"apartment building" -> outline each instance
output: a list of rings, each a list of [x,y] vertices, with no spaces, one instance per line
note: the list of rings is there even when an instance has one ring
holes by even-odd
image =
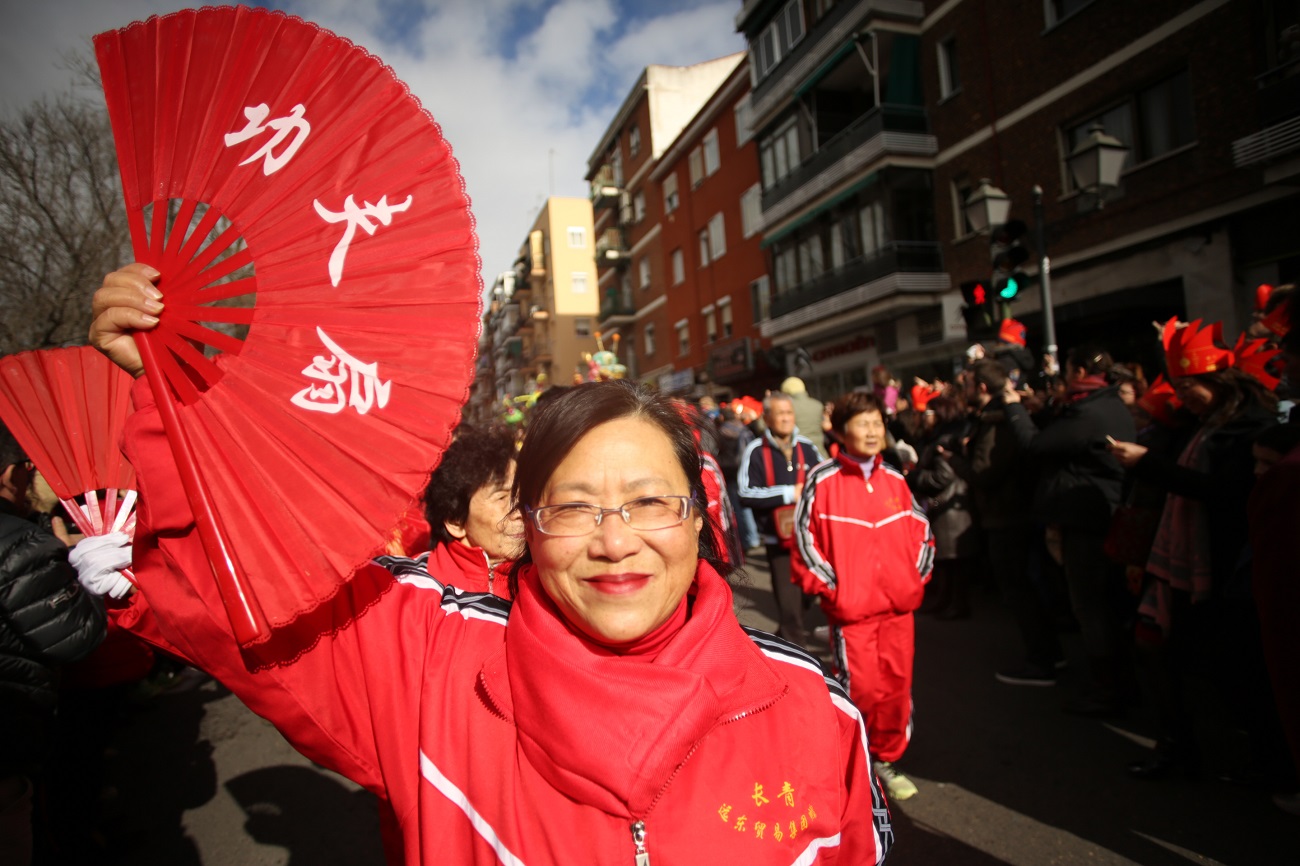
[[[940,144],[934,168],[938,229],[945,263],[955,283],[988,278],[989,238],[972,231],[961,205],[983,177],[1011,197],[1011,216],[1035,228],[1031,190],[1040,186],[1058,342],[1065,349],[1084,341],[1098,341],[1119,355],[1159,367],[1160,355],[1150,323],[1175,314],[1223,321],[1230,339],[1247,324],[1255,285],[1295,280],[1300,273],[1300,237],[1294,230],[1300,178],[1300,14],[1295,3],[1272,0],[1149,0],[1030,0],[1001,4],[928,0],[922,27],[923,81],[931,127]],[[1104,191],[1079,189],[1067,166],[1068,158],[1096,125],[1128,148],[1118,188]],[[1042,315],[1037,283],[1014,303],[1014,314],[1028,325],[1031,343],[1041,341]],[[1035,275],[1038,250],[1034,250],[1026,269]]]
[[[593,257],[594,235],[591,204],[586,198],[548,197],[522,245],[513,271],[498,278],[489,297],[489,316],[484,328],[492,333],[496,400],[523,395],[557,384],[571,384],[575,375],[586,369],[584,355],[597,351],[594,333],[599,308],[595,262]]]
[[[618,334],[621,360],[628,368],[628,377],[682,391],[686,376],[674,380],[677,352],[666,311],[669,274],[663,246],[664,196],[659,184],[650,177],[661,156],[743,59],[744,53],[737,54],[685,67],[649,66],[643,70],[589,158],[587,177],[594,214],[595,250],[599,291],[598,327],[608,343]]]
[[[747,59],[738,65],[662,156],[649,178],[662,192],[661,243],[667,284],[664,304],[644,321],[667,335],[672,371],[660,375],[660,388],[686,393],[724,397],[758,393],[778,381],[784,367],[773,361],[758,328],[769,286],[766,258],[761,242],[760,186],[757,152],[749,121],[750,78]]]
[[[773,274],[761,334],[781,351],[788,372],[802,375],[814,395],[826,400],[867,382],[870,369],[881,361],[910,370],[924,364],[936,345],[958,341],[943,325],[941,297],[954,286],[944,267],[934,210],[934,161],[940,145],[930,128],[922,82],[922,3],[903,0],[746,0],[734,23],[748,40],[752,81],[751,110],[760,159],[763,241]]]

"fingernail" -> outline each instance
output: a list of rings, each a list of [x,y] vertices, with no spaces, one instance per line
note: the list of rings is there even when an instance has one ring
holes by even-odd
[[[144,321],[148,324],[155,324],[159,322],[158,318],[154,316],[146,314],[143,314],[142,317]]]
[[[162,303],[152,299],[145,302],[145,306],[150,312],[155,313],[161,312],[164,307]]]
[[[147,285],[144,290],[145,294],[150,298],[156,300],[162,300],[163,294],[157,288],[151,285]]]
[[[143,269],[142,273],[151,280],[162,275],[160,272],[151,266],[146,265]]]

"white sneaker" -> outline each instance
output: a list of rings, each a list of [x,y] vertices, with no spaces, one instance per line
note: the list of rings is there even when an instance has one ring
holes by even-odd
[[[892,762],[873,761],[873,769],[891,799],[899,801],[904,801],[914,796],[919,792],[917,787],[907,776],[896,770]]]

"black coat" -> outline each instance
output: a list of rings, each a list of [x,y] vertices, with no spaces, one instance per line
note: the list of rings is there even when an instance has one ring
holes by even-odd
[[[30,772],[42,749],[43,738],[57,702],[58,666],[84,658],[99,644],[105,632],[105,614],[102,602],[82,589],[73,568],[69,564],[65,544],[32,523],[10,513],[0,512],[0,777]]]
[[[1033,517],[1045,524],[1055,524],[1100,532],[1107,530],[1111,515],[1121,501],[1124,470],[1108,449],[1107,437],[1131,443],[1136,437],[1136,428],[1128,407],[1119,399],[1117,386],[1110,386],[1096,391],[1066,406],[1057,418],[1040,431],[1033,424],[1022,405],[1015,403],[1007,405],[1007,418],[1020,445],[1033,460],[1037,478],[1032,507]]]
[[[964,452],[952,458],[953,467],[969,482],[976,518],[983,529],[997,530],[1018,527],[1028,522],[1034,479],[1029,462],[1007,418],[1006,406],[998,396],[976,414]]]
[[[974,524],[973,505],[967,480],[958,473],[954,465],[968,430],[967,422],[963,419],[940,428],[920,450],[917,464],[906,479],[916,497],[924,506],[935,537],[935,559],[942,560],[972,557],[979,553],[979,539]],[[939,454],[940,447],[951,457]]]

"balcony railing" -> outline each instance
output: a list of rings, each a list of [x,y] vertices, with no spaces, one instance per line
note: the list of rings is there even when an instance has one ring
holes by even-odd
[[[599,316],[602,322],[615,317],[634,317],[636,312],[631,302],[623,298],[619,292],[613,291],[607,293],[601,304]]]
[[[858,257],[801,284],[774,296],[771,301],[771,317],[775,318],[842,293],[863,284],[871,282],[892,273],[905,272],[939,272],[943,271],[940,244],[931,242],[898,242],[889,244],[870,257]]]
[[[624,240],[622,231],[616,227],[605,230],[597,241],[595,247],[595,255],[597,263],[602,266],[607,266],[626,261],[629,255],[629,251]]]
[[[590,183],[590,197],[593,207],[597,208],[606,207],[617,207],[620,201],[620,197],[623,191],[619,184],[617,183],[611,166],[604,164]]]
[[[923,107],[887,104],[872,109],[826,141],[803,162],[762,195],[762,209],[767,211],[797,189],[863,144],[878,136],[888,132],[910,133],[923,135],[928,132],[928,119]],[[890,149],[885,141],[882,153]]]

